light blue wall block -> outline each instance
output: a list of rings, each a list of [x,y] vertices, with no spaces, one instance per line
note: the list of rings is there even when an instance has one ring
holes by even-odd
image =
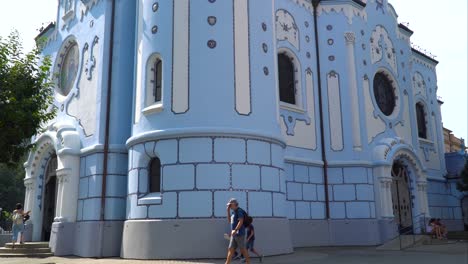
[[[196,169],[197,172],[196,177],[196,185],[198,189],[228,189],[230,185],[230,168],[228,164],[199,164]]]
[[[179,158],[180,162],[208,162],[212,161],[212,139],[208,138],[188,138],[186,139],[181,139],[179,142]]]
[[[132,195],[128,196],[127,200],[131,206],[129,207],[131,208],[129,214],[129,216],[126,216],[130,219],[138,219],[147,218],[147,206],[137,206],[137,196],[135,195]]]
[[[286,176],[284,170],[280,170],[280,192],[286,193]]]
[[[344,168],[344,172],[343,170],[344,176],[344,183],[367,183],[368,181],[367,172],[366,168]]]
[[[343,182],[343,169],[341,168],[330,168],[328,172],[328,180],[329,184],[342,184]]]
[[[325,219],[325,204],[322,202],[313,202],[310,204],[311,208],[311,218],[314,219]]]
[[[127,154],[117,153],[109,153],[108,160],[108,173],[111,174],[126,174],[126,173],[128,169],[128,156]]]
[[[291,201],[286,201],[286,211],[288,219],[296,219],[295,206],[295,202]]]
[[[356,200],[355,187],[354,185],[334,185],[333,188],[333,196],[335,201],[345,201]]]
[[[368,182],[369,184],[373,184],[374,182],[373,178],[374,176],[372,169],[368,169],[367,172],[368,172],[367,176],[368,174]]]
[[[266,165],[270,165],[270,144],[265,142],[254,140],[248,140],[247,143],[247,159],[249,163],[259,164]]]
[[[149,206],[148,213],[148,217],[151,218],[155,219],[162,218],[175,218],[177,215],[177,193],[173,192],[165,192],[162,196],[162,204],[158,205],[153,205]]]
[[[330,217],[333,219],[342,219],[346,218],[345,207],[345,203],[341,202],[330,202]]]
[[[276,167],[283,168],[284,166],[284,149],[280,146],[275,144],[271,144],[271,153],[272,165]]]
[[[298,183],[288,182],[287,185],[287,196],[288,200],[302,200],[302,185]]]
[[[272,215],[272,197],[271,193],[257,192],[250,192],[248,193],[249,199],[249,207],[248,209],[249,215],[257,217],[271,217]]]
[[[261,181],[262,189],[264,190],[275,191],[279,191],[280,186],[279,185],[279,170],[275,168],[269,167],[262,167],[261,170]]]
[[[88,178],[81,178],[79,181],[79,193],[78,198],[87,198],[88,196]]]
[[[88,199],[84,200],[83,221],[95,220],[99,220],[100,218],[100,211],[101,199],[99,198],[95,198],[91,199]]]
[[[88,177],[88,197],[96,197],[101,196],[102,190],[102,176],[100,175],[96,175]]]
[[[171,165],[163,167],[163,190],[167,191],[174,190],[192,190],[194,187],[194,165]]]
[[[286,180],[289,181],[294,181],[294,165],[290,163],[285,163],[285,170]]]
[[[212,214],[212,192],[199,191],[195,192],[179,192],[179,217],[210,217]]]
[[[463,219],[463,215],[461,207],[455,207],[457,208],[453,208],[454,218],[455,219]]]
[[[155,154],[159,157],[162,164],[173,164],[177,162],[177,156],[178,144],[177,140],[161,140],[156,143],[155,150]]]
[[[309,219],[311,218],[310,203],[308,202],[296,202],[296,219]]]
[[[107,177],[106,192],[106,196],[119,196],[123,197],[126,196],[127,186],[127,177],[119,175],[108,175]]]
[[[375,199],[374,196],[374,187],[371,185],[356,185],[356,191],[357,199],[359,200],[372,201]]]
[[[317,188],[315,184],[304,184],[303,187],[303,199],[306,201],[317,201]]]
[[[317,167],[308,167],[308,169],[309,179],[310,183],[323,184],[323,168]]]
[[[88,156],[86,156],[86,176],[100,174],[104,173],[103,172],[103,154],[101,153],[95,153],[97,154],[92,154]]]
[[[82,221],[83,219],[83,209],[84,201],[82,200],[78,200],[77,211],[77,221]]]
[[[142,168],[140,169],[139,170],[139,192],[141,193],[145,193],[149,192],[149,181],[148,170],[143,168]]]
[[[246,145],[245,140],[240,139],[222,138],[218,138],[214,140],[215,162],[233,162],[244,163],[246,160]]]
[[[128,174],[128,185],[127,190],[128,194],[137,193],[138,189],[138,169],[132,169]]]
[[[320,201],[325,201],[325,186],[323,185],[317,185],[317,200]],[[333,197],[332,195],[331,197]]]
[[[229,200],[229,199],[234,198],[238,201],[240,207],[244,209],[245,210],[247,210],[247,205],[246,201],[247,201],[246,197],[247,197],[245,192],[225,191],[216,191],[214,194],[214,208],[215,212],[214,213],[216,217],[226,217],[227,213],[226,210],[226,206]]]
[[[131,159],[133,160],[133,161],[132,165],[131,163],[132,168],[146,168],[148,167],[148,163],[151,157],[149,156],[148,155],[145,149],[144,144],[138,144],[132,147]]]
[[[306,166],[300,165],[294,165],[294,181],[296,182],[300,182],[304,183],[309,182],[308,169]]]
[[[232,165],[232,184],[234,189],[239,189],[260,190],[260,170],[259,166],[253,165]]]
[[[81,157],[80,160],[80,175],[78,176],[82,177],[85,177],[86,175],[86,157]]]
[[[369,204],[368,202],[348,202],[346,203],[346,207],[347,217],[350,218],[370,218],[371,216]]]
[[[370,209],[371,218],[375,218],[376,216],[376,204],[375,202],[371,202],[369,203]]]
[[[108,220],[125,220],[125,216],[126,212],[125,208],[126,204],[126,199],[124,198],[106,198],[105,205],[106,203],[105,212],[105,219]]]
[[[286,217],[286,201],[285,194],[275,193],[273,193],[273,216],[280,217]]]

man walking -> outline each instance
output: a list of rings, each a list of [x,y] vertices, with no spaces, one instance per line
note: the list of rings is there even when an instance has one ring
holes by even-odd
[[[246,263],[250,264],[250,259],[247,251],[245,245],[245,232],[244,221],[245,211],[239,207],[237,200],[231,197],[227,205],[227,215],[228,221],[231,225],[231,233],[229,246],[228,251],[227,259],[225,263],[230,264],[233,256],[237,248],[239,248],[240,252],[246,258]]]

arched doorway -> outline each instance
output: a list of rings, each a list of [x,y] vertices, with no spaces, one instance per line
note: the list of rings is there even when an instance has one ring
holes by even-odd
[[[393,214],[395,218],[395,221],[398,225],[400,233],[409,233],[413,231],[412,200],[410,190],[411,181],[408,170],[407,166],[401,161],[395,161],[392,167],[391,173],[392,179],[392,184],[391,189]]]
[[[57,157],[54,153],[47,163],[44,176],[44,192],[43,215],[41,238],[42,241],[49,241],[50,239],[52,226],[55,216],[56,205],[57,189],[56,170],[57,172]]]

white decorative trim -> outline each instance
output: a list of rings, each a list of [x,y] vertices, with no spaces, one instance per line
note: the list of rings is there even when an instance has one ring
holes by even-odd
[[[152,114],[155,113],[159,113],[163,111],[164,109],[164,107],[162,103],[158,103],[151,105],[143,109],[142,112],[146,115]]]
[[[276,26],[276,38],[279,42],[283,40],[287,41],[299,51],[300,49],[300,34],[299,29],[297,25],[293,16],[287,11],[283,9],[279,9],[275,14]]]
[[[82,0],[79,2],[81,2],[79,10],[80,10],[80,21],[83,21],[83,19],[92,9],[92,8],[96,6],[100,0]]]
[[[338,13],[343,13],[343,15],[347,17],[348,24],[352,24],[352,21],[354,17],[358,17],[362,18],[366,23],[367,21],[367,14],[365,10],[352,4],[343,4],[331,5],[323,4],[318,7],[317,11],[317,15],[320,16],[323,14]]]
[[[398,77],[398,69],[396,57],[396,51],[394,47],[393,43],[386,29],[383,26],[379,25],[373,30],[370,42],[370,46],[371,58],[372,64],[375,64],[383,59],[389,64],[394,74]]]

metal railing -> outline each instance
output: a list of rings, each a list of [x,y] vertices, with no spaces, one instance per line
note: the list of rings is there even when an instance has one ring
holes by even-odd
[[[421,213],[412,218],[412,221],[413,225],[408,227],[399,227],[399,234],[398,236],[400,244],[400,250],[408,248],[413,246],[418,242],[417,240],[417,236],[420,235],[425,235],[426,233],[426,228],[427,222],[426,224],[427,219],[425,213]],[[407,245],[403,245],[402,239],[407,237],[409,236],[413,237],[412,238],[412,242]]]

